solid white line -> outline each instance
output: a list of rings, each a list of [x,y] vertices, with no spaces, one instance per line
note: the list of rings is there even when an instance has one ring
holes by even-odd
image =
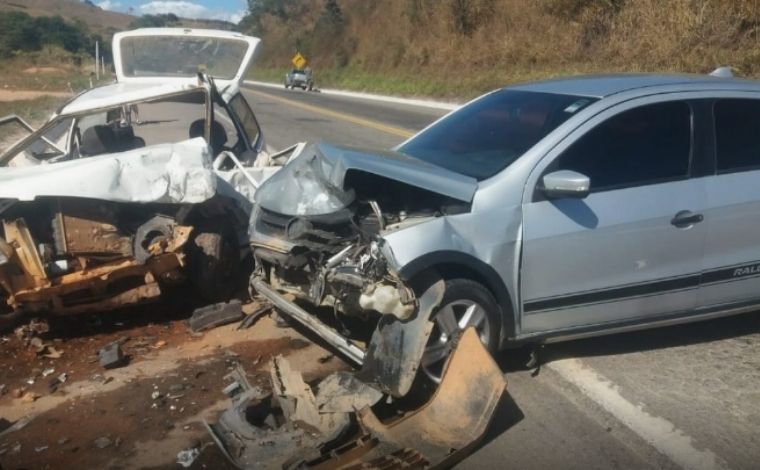
[[[402,98],[375,94],[329,89],[320,89],[321,94],[330,95],[366,100],[421,107],[425,107],[433,109],[449,110],[453,110],[461,106],[461,104],[455,103],[439,102],[431,100],[415,99]],[[269,82],[265,82],[250,80],[244,80],[245,84],[255,85],[264,87],[282,89],[284,85]]]
[[[653,416],[624,398],[613,383],[577,359],[557,360],[546,365],[566,380],[580,389],[582,393],[611,414],[644,440],[684,469],[713,470],[729,468],[726,463],[710,450],[699,450],[694,447],[692,438],[676,428],[674,424],[661,417]]]

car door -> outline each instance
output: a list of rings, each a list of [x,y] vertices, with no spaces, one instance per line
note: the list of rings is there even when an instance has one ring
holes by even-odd
[[[702,281],[699,294],[699,306],[705,308],[714,308],[722,305],[757,302],[760,297],[760,183],[760,100],[747,98],[727,98],[715,101],[712,105],[715,129],[715,174],[706,179],[707,203],[705,217],[707,230]]]
[[[572,170],[590,177],[590,194],[584,198],[565,198],[547,199],[540,190],[540,177],[535,191],[524,204],[523,248],[521,272],[522,332],[531,333],[644,319],[671,313],[692,311],[696,306],[705,229],[701,216],[705,203],[704,179],[690,179],[693,141],[693,110],[687,101],[665,101],[638,105],[629,103],[605,112],[575,131],[536,168],[541,176],[559,170]]]

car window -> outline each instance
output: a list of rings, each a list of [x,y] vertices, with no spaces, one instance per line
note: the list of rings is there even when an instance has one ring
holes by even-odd
[[[717,172],[724,173],[760,168],[760,100],[727,99],[716,102],[714,108],[716,144],[716,156]]]
[[[250,107],[241,94],[237,94],[230,102],[233,111],[237,116],[247,135],[249,143],[254,146],[258,139],[260,131],[257,121]]]
[[[510,90],[501,90],[490,94],[462,108],[420,133],[398,148],[400,152],[456,172],[482,180],[494,175],[508,166],[550,132],[581,110],[597,100],[592,98],[568,95]]]
[[[178,142],[195,137],[203,137],[206,114],[206,96],[204,92],[194,91],[151,101],[125,105],[79,117],[76,124],[76,133],[79,140],[78,157],[90,157],[104,154],[121,152],[152,145]]]
[[[589,177],[592,192],[649,184],[688,177],[691,152],[692,111],[686,102],[668,102],[643,106],[618,114],[591,130],[577,141],[556,160],[550,170],[573,170]]]

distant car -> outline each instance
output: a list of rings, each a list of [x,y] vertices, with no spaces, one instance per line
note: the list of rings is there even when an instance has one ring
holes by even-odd
[[[526,84],[493,91],[453,112],[389,152],[320,144],[308,148],[259,189],[251,226],[251,242],[258,269],[251,283],[285,312],[299,319],[282,294],[334,310],[338,325],[378,325],[376,333],[388,327],[394,315],[406,324],[417,315],[428,315],[433,327],[420,366],[426,375],[437,381],[458,331],[474,325],[483,343],[493,352],[501,346],[560,340],[694,321],[755,310],[760,306],[760,82],[702,76],[627,75],[619,76],[579,77]],[[433,278],[445,282],[445,291],[433,310],[420,310],[424,300],[414,301]],[[347,340],[335,341],[334,329],[322,337],[345,349]]]
[[[164,287],[189,279],[203,298],[215,302],[228,298],[238,267],[256,186],[279,168],[264,150],[264,139],[255,116],[239,88],[260,39],[221,30],[139,29],[114,35],[113,51],[118,82],[89,90],[66,103],[37,132],[15,115],[0,119],[0,125],[23,127],[29,135],[6,148],[0,155],[0,299],[6,306],[0,307],[0,326],[15,314],[42,312],[61,314],[101,310],[157,298]]]
[[[293,69],[285,75],[284,83],[285,89],[298,87],[304,90],[311,90],[313,87],[312,73],[308,70],[300,69]]]

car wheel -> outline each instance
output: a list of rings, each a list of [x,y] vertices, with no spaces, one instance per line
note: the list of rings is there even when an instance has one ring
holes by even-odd
[[[452,352],[454,338],[465,329],[471,326],[475,328],[482,342],[491,353],[495,352],[498,346],[500,323],[499,307],[490,291],[477,282],[467,279],[452,279],[445,282],[445,293],[440,308],[435,311],[431,317],[434,327],[422,358],[421,369],[426,378],[436,384],[440,383],[445,366]]]
[[[191,281],[204,301],[217,302],[228,300],[234,291],[240,268],[239,254],[235,236],[232,230],[220,224],[221,228],[205,229],[197,234],[194,238],[190,254],[189,267]]]

